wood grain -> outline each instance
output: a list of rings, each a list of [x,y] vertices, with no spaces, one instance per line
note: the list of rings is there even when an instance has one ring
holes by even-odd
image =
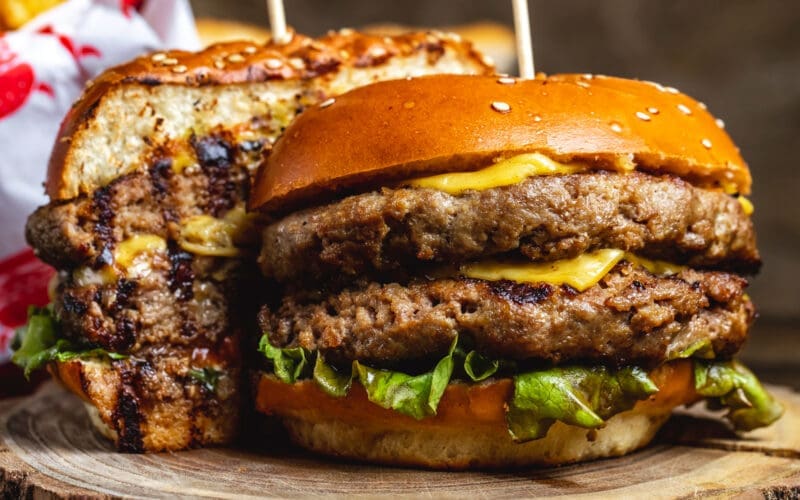
[[[510,471],[438,472],[379,467],[316,458],[279,446],[277,450],[258,453],[228,448],[209,449],[158,455],[131,455],[115,453],[109,444],[91,428],[81,402],[50,382],[36,394],[13,405],[0,406],[0,493],[5,497],[33,496],[42,497],[85,495],[93,496],[196,497],[240,498],[261,496],[292,497],[317,495],[352,496],[460,497],[480,495],[496,497],[547,496],[614,496],[664,498],[696,495],[725,497],[744,494],[775,495],[800,494],[800,395],[782,388],[773,389],[788,411],[778,425],[748,434],[744,440],[734,439],[715,421],[705,419],[704,411],[697,407],[673,419],[656,444],[626,457],[558,468]]]

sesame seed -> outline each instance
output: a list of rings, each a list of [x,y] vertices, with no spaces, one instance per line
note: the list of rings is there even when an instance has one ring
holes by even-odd
[[[386,55],[388,51],[384,48],[380,46],[375,46],[370,49],[369,52],[372,57],[382,57]]]
[[[415,105],[416,104],[412,101],[406,101],[403,106],[404,106],[405,109],[410,109],[414,107]]]
[[[388,45],[391,44],[395,43],[394,42],[392,38],[388,36],[386,36],[383,38],[383,42]]]
[[[299,70],[300,69],[304,69],[305,65],[304,61],[300,58],[295,57],[290,59],[289,60],[289,64],[294,68]]]
[[[178,62],[178,60],[174,58],[166,58],[161,61],[161,64],[167,66],[176,65]]]
[[[708,109],[707,108],[706,104],[703,102],[698,102],[698,107],[699,107],[704,110]]]
[[[701,144],[707,149],[711,149],[712,145],[712,143],[709,139],[705,138],[703,140],[702,138]]]
[[[517,83],[515,79],[511,77],[502,77],[497,79],[497,83],[504,84],[512,84]]]
[[[534,122],[541,122],[542,119],[541,116],[537,115],[535,115],[533,119],[534,119]]]
[[[175,73],[184,73],[188,70],[187,66],[183,65],[177,65],[172,67],[172,71]]]
[[[247,46],[243,51],[244,53],[249,54],[254,54],[257,50],[257,48],[253,46]]]
[[[167,58],[166,54],[162,53],[156,53],[151,56],[151,60],[154,62],[158,62],[162,61]]]
[[[214,66],[218,69],[223,69],[225,68],[225,64],[224,61],[221,60],[217,60],[214,62]]]
[[[232,63],[239,63],[244,62],[245,58],[240,54],[236,53],[237,54],[232,54],[227,57],[227,60]]]
[[[638,110],[635,114],[638,118],[644,121],[650,121],[651,119],[651,117],[646,113],[639,111]]]
[[[590,88],[590,84],[586,83],[588,82],[581,81],[577,81],[576,84],[581,87],[586,89]]]
[[[715,121],[716,125],[721,129],[723,129],[725,128],[725,124],[723,120],[718,118]]]
[[[647,110],[650,114],[656,115],[660,112],[658,108],[652,107],[648,107]]]
[[[350,58],[350,54],[348,51],[343,49],[344,50],[340,50],[339,54],[342,59],[347,60]]]
[[[494,66],[495,62],[493,58],[487,55],[483,55],[481,59],[482,63],[485,65],[490,66]]]
[[[324,101],[320,104],[320,108],[324,108],[328,107],[334,103],[335,101],[335,99],[334,98],[330,98]]]
[[[353,34],[354,32],[355,31],[351,28],[343,28],[339,30],[339,34],[345,36],[349,36]]]
[[[621,133],[622,131],[622,127],[617,123],[615,122],[610,125],[611,130],[617,133]]]
[[[682,104],[678,104],[677,107],[683,114],[687,115],[691,115],[693,113],[692,112],[686,105]]]
[[[321,43],[317,41],[312,41],[310,44],[311,48],[321,51],[325,49],[325,46]]]
[[[511,108],[509,104],[501,101],[493,101],[491,104],[492,109],[493,109],[498,112],[502,113],[506,113],[510,112]]]
[[[679,92],[676,88],[672,87],[664,87],[665,91],[671,94],[678,94]]]
[[[270,58],[265,60],[265,66],[270,69],[277,69],[282,67],[283,63],[280,59]]]
[[[595,77],[591,74],[588,73],[584,74],[583,73],[582,78],[583,78],[587,80],[591,80]]]
[[[447,38],[454,42],[459,43],[462,41],[462,37],[458,34],[453,32],[449,32],[447,33],[446,34]]]

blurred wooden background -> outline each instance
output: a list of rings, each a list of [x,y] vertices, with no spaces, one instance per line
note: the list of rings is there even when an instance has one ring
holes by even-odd
[[[800,0],[657,0],[576,0],[548,1],[530,0],[537,71],[553,72],[589,72],[652,80],[676,87],[707,104],[710,110],[725,121],[727,129],[750,164],[755,180],[752,198],[756,208],[754,216],[764,263],[762,273],[752,281],[750,292],[761,313],[744,358],[767,379],[800,387],[800,223],[800,166],[794,156],[794,147],[800,143]],[[511,0],[285,0],[288,22],[301,32],[318,35],[329,29],[389,22],[420,26],[446,26],[491,19],[512,26]],[[196,15],[268,24],[263,0],[192,0]]]

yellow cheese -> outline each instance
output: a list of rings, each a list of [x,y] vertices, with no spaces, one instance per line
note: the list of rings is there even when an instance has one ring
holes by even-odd
[[[530,153],[515,156],[478,171],[451,173],[415,179],[408,182],[409,186],[434,189],[453,194],[459,194],[467,190],[484,190],[497,187],[516,184],[531,176],[579,173],[586,169],[584,165],[578,164],[565,164],[556,162],[541,153]]]
[[[546,283],[554,285],[566,284],[582,292],[598,283],[617,263],[624,259],[644,267],[654,274],[673,274],[679,272],[684,267],[662,261],[654,261],[636,256],[618,249],[604,249],[580,255],[575,258],[543,263],[526,262],[522,263],[517,262],[513,263],[490,260],[463,265],[460,269],[461,274],[468,277],[492,281],[505,280],[529,283]]]
[[[751,216],[754,211],[754,206],[751,201],[747,198],[743,196],[738,196],[737,199],[741,205],[744,212],[747,216]]]
[[[116,265],[124,270],[130,268],[133,264],[137,257],[143,254],[151,254],[155,252],[162,252],[166,250],[167,246],[165,240],[157,235],[145,234],[134,236],[123,241],[117,245],[114,254],[114,260]]]
[[[637,264],[656,275],[670,275],[677,274],[686,268],[684,266],[661,260],[652,260],[637,256],[631,253],[626,253],[624,259],[634,264]]]
[[[223,257],[236,257],[242,254],[239,246],[252,244],[256,233],[253,216],[246,214],[243,206],[239,206],[229,211],[223,218],[216,218],[206,215],[199,215],[191,217],[182,222],[182,226],[178,243],[184,250],[199,255]]]

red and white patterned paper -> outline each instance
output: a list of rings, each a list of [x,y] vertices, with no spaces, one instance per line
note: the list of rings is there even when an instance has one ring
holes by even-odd
[[[166,48],[198,49],[199,42],[188,0],[70,0],[45,12],[18,30],[0,35],[0,207],[0,352],[0,364],[8,360],[10,340],[14,329],[24,324],[27,306],[47,304],[47,284],[54,271],[36,259],[24,241],[24,225],[27,217],[37,206],[47,203],[43,188],[48,159],[61,121],[87,81],[109,67],[126,61],[144,52]]]

